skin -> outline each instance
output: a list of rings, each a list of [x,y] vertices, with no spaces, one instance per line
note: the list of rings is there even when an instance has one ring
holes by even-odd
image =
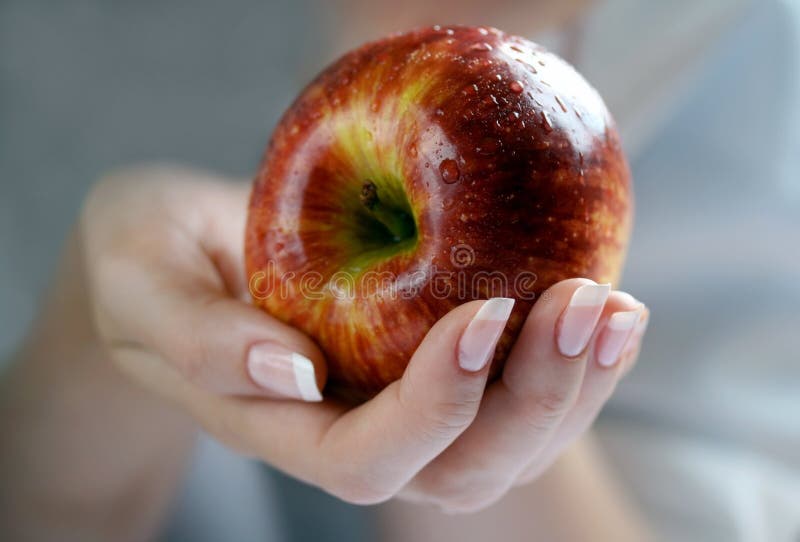
[[[385,542],[404,542],[412,540],[455,540],[476,541],[497,539],[506,542],[527,542],[533,539],[561,542],[604,540],[649,541],[648,530],[637,516],[623,489],[618,486],[605,464],[602,452],[590,435],[586,435],[565,451],[557,462],[533,483],[517,486],[498,502],[472,514],[443,514],[434,508],[417,505],[396,499],[380,507],[378,511],[380,533],[377,538]]]
[[[274,272],[290,295],[261,295],[257,301],[267,312],[311,336],[327,354],[331,384],[351,395],[372,396],[402,375],[410,357],[435,322],[466,301],[498,296],[518,298],[514,313],[496,351],[492,376],[497,376],[534,301],[550,287],[569,277],[586,277],[601,283],[617,283],[629,237],[632,209],[629,171],[612,118],[595,90],[565,62],[532,42],[491,29],[430,27],[372,42],[344,56],[321,74],[299,96],[274,131],[252,193],[245,254],[248,277]],[[415,223],[413,235],[377,236],[383,222],[395,233],[402,229],[362,201],[364,187],[372,187],[388,211]],[[345,298],[327,284],[342,271],[354,279],[354,296]],[[470,286],[464,291],[451,277],[447,294],[430,286],[433,276],[449,274]],[[302,294],[303,282],[310,273],[319,274],[321,284],[312,296]],[[361,286],[367,273],[389,278],[378,291]],[[428,286],[404,291],[409,272],[425,278]],[[521,293],[514,282],[520,276],[531,276],[533,284]],[[466,265],[453,257],[460,246],[470,251]],[[474,279],[500,274],[507,280],[502,284]],[[386,301],[393,290],[410,293]]]
[[[160,525],[198,426],[242,453],[250,454],[351,503],[372,504],[395,498],[433,504],[452,512],[478,511],[494,503],[514,485],[533,481],[585,431],[620,378],[634,364],[638,338],[616,366],[603,369],[595,361],[595,344],[610,313],[637,308],[640,303],[626,293],[612,292],[588,349],[575,358],[563,358],[554,345],[558,321],[573,292],[587,279],[568,279],[549,288],[546,303],[537,303],[528,314],[501,377],[487,387],[488,368],[475,373],[462,370],[455,359],[459,337],[483,302],[464,303],[439,320],[417,348],[402,378],[356,408],[329,399],[317,404],[267,398],[245,371],[245,351],[254,340],[273,340],[312,359],[323,385],[325,358],[311,339],[246,302],[247,293],[241,245],[248,187],[194,171],[164,167],[126,170],[103,179],[89,197],[40,320],[2,382],[0,397],[0,432],[15,436],[1,441],[0,525],[13,536],[42,540],[138,540],[151,537]],[[633,513],[604,477],[602,467],[594,461],[574,461],[553,470],[556,482],[542,489],[562,488],[562,496],[591,495],[608,513],[586,515],[586,534],[617,533],[620,540],[645,540]],[[570,515],[548,517],[535,527],[540,535],[569,532]]]

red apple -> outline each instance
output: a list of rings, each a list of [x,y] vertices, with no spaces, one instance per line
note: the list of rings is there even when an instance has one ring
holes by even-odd
[[[351,397],[369,397],[401,376],[414,350],[434,323],[454,307],[469,300],[501,295],[519,299],[496,352],[492,370],[497,374],[532,303],[548,286],[568,277],[588,277],[600,282],[617,282],[630,232],[632,201],[629,172],[611,116],[596,91],[568,64],[535,43],[488,28],[434,27],[391,36],[351,51],[321,73],[297,98],[274,131],[252,190],[246,237],[246,265],[255,302],[271,314],[309,334],[327,355],[331,387]]]

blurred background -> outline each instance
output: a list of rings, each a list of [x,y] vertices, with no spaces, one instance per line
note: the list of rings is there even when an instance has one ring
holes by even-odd
[[[541,42],[569,60],[598,88],[619,124],[633,169],[638,212],[623,287],[650,305],[652,317],[641,360],[603,414],[597,428],[614,466],[656,530],[668,541],[800,541],[800,5],[790,0],[562,1],[523,0],[411,2],[399,5],[375,0],[305,1],[76,1],[0,0],[0,359],[8,359],[33,319],[67,233],[92,182],[109,169],[140,162],[163,161],[186,163],[246,179],[252,175],[274,124],[297,92],[329,61],[361,41],[422,24],[470,23],[491,25]],[[380,540],[380,509],[349,507],[228,451],[210,440],[202,440],[164,540]]]

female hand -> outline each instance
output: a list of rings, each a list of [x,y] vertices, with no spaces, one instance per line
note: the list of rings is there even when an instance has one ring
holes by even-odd
[[[308,337],[250,305],[243,264],[242,243],[249,185],[229,183],[202,173],[170,168],[141,168],[118,173],[99,183],[86,203],[80,227],[96,328],[117,366],[152,391],[165,397],[195,418],[208,432],[239,451],[253,455],[294,476],[352,503],[378,503],[394,496],[434,503],[450,511],[475,511],[497,500],[513,485],[534,480],[589,426],[625,371],[635,363],[648,312],[634,297],[584,279],[565,280],[549,289],[530,312],[499,380],[486,386],[489,361],[514,301],[500,298],[463,304],[438,321],[415,352],[402,378],[356,409],[320,396],[326,377],[324,356]]]

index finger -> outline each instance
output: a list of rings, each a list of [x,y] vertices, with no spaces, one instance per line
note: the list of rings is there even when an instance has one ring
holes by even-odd
[[[370,401],[352,410],[331,400],[316,404],[212,396],[197,389],[187,389],[181,394],[189,409],[210,432],[239,448],[243,448],[292,475],[320,487],[349,502],[364,504],[380,502],[394,495],[423,467],[452,443],[472,422],[480,404],[494,348],[510,313],[513,300],[498,298],[484,302],[472,302],[454,309],[432,328],[414,355],[402,379],[392,384]]]

